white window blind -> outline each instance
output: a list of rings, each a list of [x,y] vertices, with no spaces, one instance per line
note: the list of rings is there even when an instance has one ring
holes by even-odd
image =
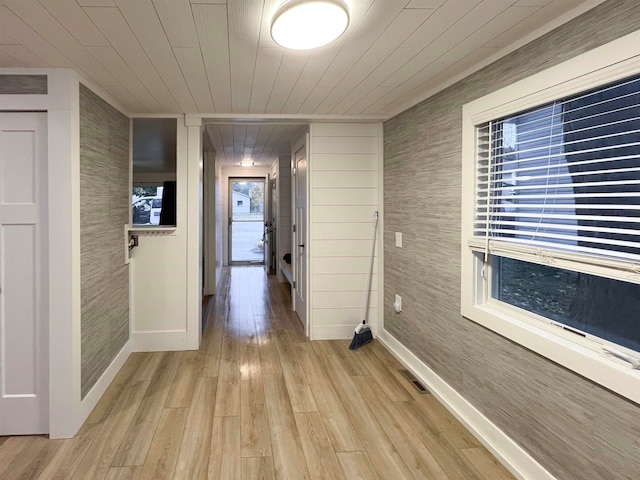
[[[489,122],[477,128],[476,199],[474,237],[470,242],[471,246],[488,252],[497,249],[519,251],[544,249],[549,255],[570,253],[613,260],[640,262],[640,77],[634,77],[572,97],[559,100],[525,112]]]

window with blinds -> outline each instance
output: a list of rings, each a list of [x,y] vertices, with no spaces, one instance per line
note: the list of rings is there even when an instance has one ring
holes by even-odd
[[[462,316],[621,395],[640,404],[640,30],[497,89],[467,103],[462,107],[460,312]]]
[[[640,155],[640,75],[480,125],[477,129],[476,197],[472,246],[484,253],[484,270],[490,270],[490,297],[544,317],[578,335],[595,337],[640,352]],[[564,259],[561,269],[556,263]]]
[[[474,237],[487,243],[486,248],[495,240],[502,244],[495,248],[546,249],[551,256],[554,251],[568,252],[640,262],[640,77],[635,77],[484,124],[478,128],[477,186]]]

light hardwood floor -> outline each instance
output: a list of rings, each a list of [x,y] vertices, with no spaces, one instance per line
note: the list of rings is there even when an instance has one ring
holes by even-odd
[[[68,440],[49,440],[44,437],[0,437],[0,478],[80,480],[239,479],[365,479],[398,480],[406,479],[501,480],[513,478],[492,456],[432,395],[420,395],[399,372],[401,365],[376,341],[355,351],[348,350],[349,341],[306,341],[299,319],[290,309],[290,297],[286,286],[265,275],[261,267],[234,267],[225,273],[220,295],[215,299],[199,352],[133,353],[75,438]]]

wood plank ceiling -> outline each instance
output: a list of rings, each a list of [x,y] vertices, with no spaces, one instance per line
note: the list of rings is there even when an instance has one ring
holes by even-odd
[[[274,43],[269,34],[270,19],[284,0],[0,0],[0,67],[70,67],[116,98],[130,114],[202,114],[213,118],[216,114],[263,115],[303,118],[318,116],[375,116],[386,119],[422,99],[425,95],[544,25],[575,8],[600,3],[594,0],[348,0],[351,19],[347,32],[335,42],[317,50],[302,52],[285,50]],[[242,143],[242,155],[250,143],[285,127],[270,127],[261,132],[259,127],[244,125],[233,138],[239,139],[244,128],[252,136]]]

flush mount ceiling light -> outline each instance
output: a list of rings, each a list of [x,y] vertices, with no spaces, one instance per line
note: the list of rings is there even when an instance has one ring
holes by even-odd
[[[254,166],[254,162],[251,160],[244,160],[240,162],[240,165],[243,167],[252,167]]]
[[[271,35],[274,41],[285,48],[300,50],[316,48],[328,44],[342,35],[349,24],[349,15],[345,4],[340,0],[292,0],[282,5],[274,16],[271,25]]]

